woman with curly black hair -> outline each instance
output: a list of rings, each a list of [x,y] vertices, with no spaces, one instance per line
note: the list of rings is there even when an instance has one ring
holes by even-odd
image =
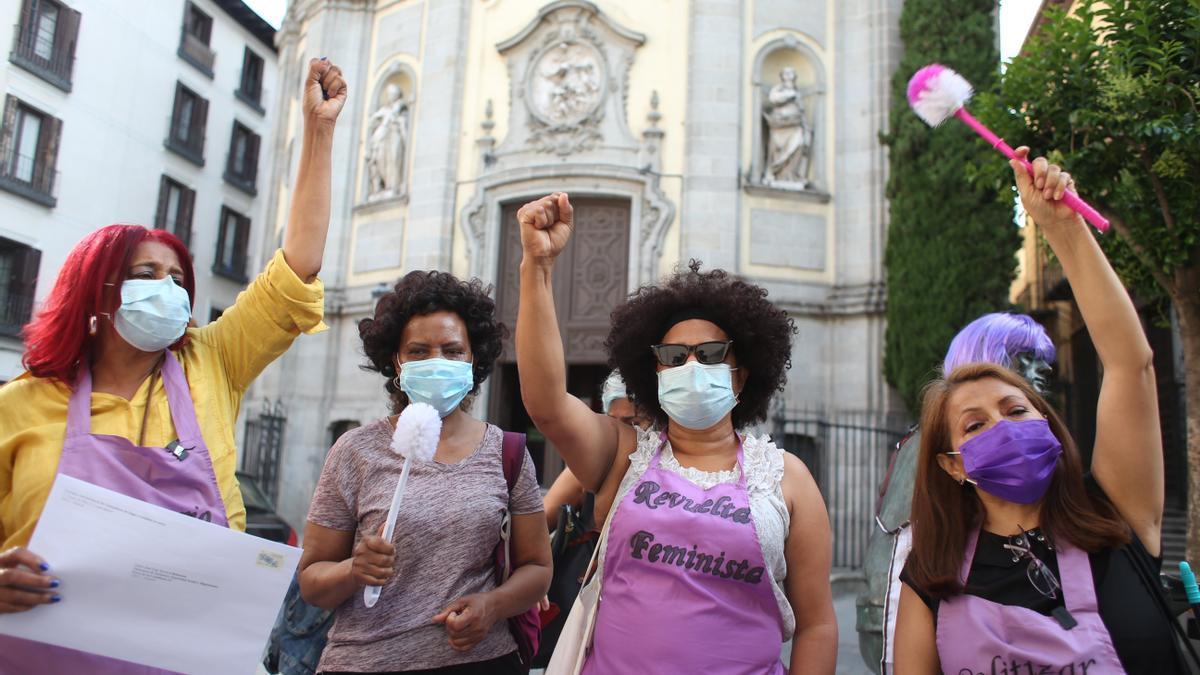
[[[525,613],[543,597],[550,583],[551,554],[533,465],[521,437],[475,419],[466,413],[471,401],[499,357],[506,329],[495,317],[495,304],[479,280],[464,282],[445,272],[421,271],[408,273],[377,303],[373,317],[358,324],[369,370],[382,374],[393,414],[342,435],[329,452],[310,508],[300,568],[300,591],[309,603],[335,611],[335,620],[319,665],[321,672],[497,674],[527,672],[505,620]],[[413,464],[392,541],[380,537],[403,460],[390,449],[396,418],[411,401],[429,404],[442,416],[441,434],[433,461]],[[499,585],[494,577],[494,556],[506,512],[511,515],[511,575]],[[505,463],[517,453],[523,458],[515,484],[506,483]],[[363,603],[364,586],[382,586],[380,600],[370,609]]]
[[[765,290],[718,270],[702,272],[697,261],[659,285],[643,287],[614,312],[607,346],[610,364],[620,372],[631,396],[662,431],[650,434],[593,411],[567,392],[562,342],[557,327],[551,281],[554,262],[572,234],[573,212],[567,194],[557,193],[525,205],[518,213],[524,256],[520,269],[520,298],[516,337],[522,396],[528,413],[582,483],[615,505],[602,534],[596,571],[573,611],[594,613],[594,630],[570,650],[561,640],[547,672],[598,675],[650,672],[774,675],[785,672],[780,657],[783,641],[792,639],[790,667],[792,673],[833,673],[837,648],[837,630],[829,582],[831,559],[830,528],[823,500],[804,463],[774,446],[768,438],[741,434],[742,428],[765,419],[772,396],[784,386],[795,328],[785,313],[767,300]]]

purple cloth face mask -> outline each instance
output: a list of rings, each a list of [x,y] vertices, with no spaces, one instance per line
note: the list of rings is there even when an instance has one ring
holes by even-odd
[[[962,456],[966,473],[977,487],[995,496],[1016,503],[1033,504],[1044,496],[1051,482],[1058,459],[1062,453],[1062,446],[1044,419],[1016,422],[1002,420],[960,446],[960,452],[946,454],[958,454]]]

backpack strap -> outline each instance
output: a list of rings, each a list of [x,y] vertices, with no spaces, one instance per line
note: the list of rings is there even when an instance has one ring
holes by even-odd
[[[504,431],[503,436],[502,452],[503,458],[503,470],[508,490],[511,494],[520,474],[525,454],[526,434]]]
[[[510,501],[512,491],[520,474],[525,455],[526,434],[506,431],[503,433],[502,454],[502,465]],[[503,517],[501,534],[503,549],[503,573],[501,583],[509,578],[511,571],[511,514],[506,506]]]

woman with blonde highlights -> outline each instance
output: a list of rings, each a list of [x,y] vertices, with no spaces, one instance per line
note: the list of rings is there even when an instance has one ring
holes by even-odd
[[[1072,184],[1069,175],[1039,157],[1032,177],[1017,163],[1013,164],[1022,203],[1062,263],[1103,367],[1095,443],[1088,469],[1061,419],[1027,381],[1008,369],[981,363],[960,365],[927,388],[921,413],[922,438],[912,507],[913,547],[904,571],[896,634],[895,673],[1045,673],[1083,675],[1087,673],[1185,673],[1154,583],[1161,565],[1160,536],[1163,505],[1163,462],[1152,354],[1133,305],[1083,220],[1060,201]]]

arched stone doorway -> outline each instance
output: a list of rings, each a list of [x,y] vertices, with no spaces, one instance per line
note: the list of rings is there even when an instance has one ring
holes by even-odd
[[[608,373],[604,344],[609,328],[609,313],[627,296],[631,221],[631,204],[628,198],[609,196],[587,196],[573,199],[576,226],[571,240],[557,262],[553,281],[556,303],[555,308],[567,363],[567,390],[600,411],[600,388]],[[515,335],[510,334],[504,353],[492,379],[488,419],[505,429],[528,433],[528,446],[535,463],[539,480],[548,486],[562,469],[561,459],[532,425],[521,401],[514,343]],[[519,267],[522,255],[516,212],[523,202],[512,201],[501,204],[500,256],[497,287],[498,313],[511,332],[515,330],[519,290]]]

